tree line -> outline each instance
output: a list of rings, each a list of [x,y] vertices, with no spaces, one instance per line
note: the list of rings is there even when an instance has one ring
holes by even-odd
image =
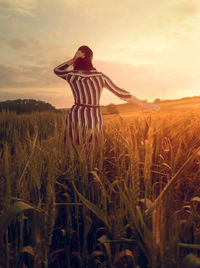
[[[19,99],[15,100],[9,100],[1,102],[0,103],[0,111],[6,110],[7,111],[13,111],[17,113],[17,114],[37,112],[50,111],[56,111],[56,108],[52,105],[49,103],[43,101],[31,99]]]

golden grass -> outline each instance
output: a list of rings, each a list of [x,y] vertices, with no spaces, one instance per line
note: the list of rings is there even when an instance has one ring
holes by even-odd
[[[198,219],[200,219],[199,203],[198,199],[200,191],[199,181],[200,171],[198,148],[200,147],[200,123],[199,106],[196,101],[187,100],[187,103],[162,103],[160,111],[152,114],[136,109],[132,112],[129,106],[123,106],[119,115],[104,115],[105,139],[98,148],[91,144],[86,146],[77,146],[75,151],[70,144],[64,145],[63,140],[64,136],[65,118],[64,114],[46,113],[36,113],[29,115],[18,115],[11,113],[2,113],[0,119],[0,136],[1,140],[0,159],[0,193],[1,219],[5,219],[12,207],[12,217],[18,224],[18,229],[11,235],[9,230],[14,225],[13,221],[7,222],[7,230],[1,241],[1,265],[15,265],[15,255],[20,256],[25,251],[34,258],[37,265],[63,267],[76,267],[81,263],[90,267],[99,267],[100,263],[109,267],[114,267],[115,260],[126,263],[134,260],[135,266],[146,267],[144,261],[151,267],[181,267],[182,258],[186,255],[184,248],[179,245],[200,243]],[[32,249],[28,248],[24,241],[24,236],[20,231],[33,228],[37,234],[37,229],[30,221],[31,216],[22,207],[19,217],[14,208],[16,200],[30,204],[32,213],[36,208],[40,210],[43,223],[43,234],[38,233],[38,241],[29,238]],[[65,242],[60,246],[55,236],[58,231]],[[65,258],[64,264],[60,263],[60,254],[64,254]],[[173,183],[168,190],[163,190],[173,179]],[[21,246],[16,248],[16,239],[20,240]],[[16,251],[14,256],[10,249]]]

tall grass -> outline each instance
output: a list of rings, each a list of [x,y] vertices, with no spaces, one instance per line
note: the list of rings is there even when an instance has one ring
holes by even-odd
[[[105,126],[104,141],[99,136],[99,142],[90,143],[86,145],[78,145],[74,148],[69,142],[64,143],[65,115],[53,113],[36,113],[29,115],[19,115],[3,112],[0,117],[0,140],[1,144],[0,159],[0,201],[1,211],[0,226],[3,231],[0,233],[1,251],[0,263],[4,267],[17,267],[24,262],[29,267],[126,267],[162,267],[182,267],[182,260],[191,250],[191,244],[200,244],[199,221],[200,217],[199,204],[200,193],[199,178],[200,172],[198,148],[200,147],[200,116],[195,111],[175,114],[167,113],[160,113],[151,115],[136,113],[128,117],[121,115],[105,117]],[[199,254],[198,246],[193,253]]]

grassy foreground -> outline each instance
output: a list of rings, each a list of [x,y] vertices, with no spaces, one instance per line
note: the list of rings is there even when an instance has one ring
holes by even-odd
[[[129,112],[124,110],[118,115],[108,115],[104,117],[105,133],[105,139],[85,147],[80,145],[75,149],[69,144],[65,145],[63,141],[65,122],[65,115],[61,113],[35,113],[28,115],[19,115],[2,112],[0,116],[0,249],[0,264],[3,268],[26,267],[42,268],[53,267],[150,267],[154,268],[187,267],[198,267],[200,248],[200,141],[200,109],[198,105],[188,105],[182,106],[173,111],[172,106],[164,104],[159,112],[151,115],[140,111]]]

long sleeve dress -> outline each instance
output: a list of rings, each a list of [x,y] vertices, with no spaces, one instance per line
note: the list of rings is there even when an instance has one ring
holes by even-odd
[[[68,70],[68,66],[65,62],[54,69],[55,74],[60,77],[67,81],[70,85],[74,98],[74,104],[71,109],[68,115],[66,120],[67,130],[67,136],[71,138],[72,143],[79,143],[82,134],[82,138],[88,130],[92,130],[92,132],[98,131],[99,132],[103,132],[103,121],[101,109],[100,104],[100,99],[102,92],[103,88],[107,88],[109,90],[114,94],[120,98],[126,101],[130,99],[131,95],[129,92],[116,86],[111,80],[111,79],[101,72],[99,72],[95,69],[88,71],[72,70]]]

